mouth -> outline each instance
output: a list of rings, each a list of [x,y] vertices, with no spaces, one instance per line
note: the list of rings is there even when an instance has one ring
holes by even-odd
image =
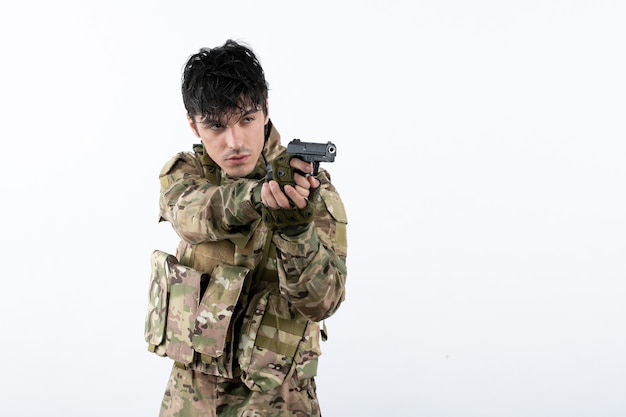
[[[247,161],[249,156],[247,155],[235,155],[237,156],[232,156],[228,158],[227,159],[228,162],[234,165],[239,165],[243,164]]]

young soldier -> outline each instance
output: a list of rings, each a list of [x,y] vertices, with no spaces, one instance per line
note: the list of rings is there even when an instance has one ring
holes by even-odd
[[[181,152],[166,164],[161,172],[160,217],[170,223],[181,239],[177,252],[178,263],[208,276],[198,291],[199,306],[192,326],[183,329],[169,323],[177,317],[169,310],[167,331],[172,340],[190,338],[194,340],[191,360],[175,362],[162,402],[161,416],[320,416],[314,380],[320,348],[320,322],[334,313],[344,299],[347,246],[345,209],[324,168],[314,177],[312,164],[287,154],[268,115],[268,89],[263,69],[252,50],[229,39],[223,46],[199,51],[187,60],[182,81],[182,94],[191,131],[202,141],[190,152]]]

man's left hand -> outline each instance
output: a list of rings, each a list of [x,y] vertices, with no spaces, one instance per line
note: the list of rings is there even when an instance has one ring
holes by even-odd
[[[310,175],[313,171],[312,164],[301,160],[297,158],[291,158],[290,165],[293,171],[293,177],[296,184],[295,187],[291,185],[285,185],[282,190],[280,185],[274,180],[264,183],[262,187],[261,194],[262,201],[264,205],[270,208],[275,209],[283,208],[287,209],[295,206],[301,209],[306,207],[308,198],[312,191],[320,186],[320,181]]]

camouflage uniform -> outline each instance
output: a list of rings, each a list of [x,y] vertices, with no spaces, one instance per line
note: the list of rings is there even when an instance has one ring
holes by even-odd
[[[160,416],[320,416],[314,381],[320,349],[320,321],[332,315],[344,299],[347,248],[346,231],[347,219],[343,205],[325,170],[320,170],[320,191],[312,202],[315,208],[314,226],[294,237],[270,232],[259,215],[260,186],[264,180],[266,169],[261,157],[254,171],[247,178],[229,178],[206,156],[183,151],[166,164],[161,173],[160,220],[169,221],[181,239],[176,253],[182,267],[202,273],[194,278],[197,284],[187,285],[193,274],[182,272],[171,293],[170,303],[182,288],[183,300],[199,300],[199,305],[190,311],[186,304],[174,313],[168,312],[168,348],[157,348],[157,354],[181,358],[174,365],[162,403]],[[264,150],[269,161],[284,153],[278,132],[272,127]],[[191,329],[171,332],[177,327],[169,320],[187,319],[190,314],[195,322]],[[187,345],[174,343],[178,337],[188,340]],[[203,274],[206,278],[196,291]]]

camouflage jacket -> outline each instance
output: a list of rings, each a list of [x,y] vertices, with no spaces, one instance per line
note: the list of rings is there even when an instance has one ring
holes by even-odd
[[[318,322],[332,315],[344,299],[345,290],[347,245],[346,230],[347,219],[343,204],[326,171],[322,169],[318,177],[321,182],[320,191],[312,203],[315,207],[314,225],[300,235],[292,237],[270,232],[261,219],[257,204],[259,185],[264,181],[266,167],[261,157],[254,171],[247,178],[229,178],[203,154],[182,151],[169,161],[161,170],[160,221],[169,221],[181,240],[176,253],[180,263],[210,276],[212,281],[229,266],[240,267],[246,281],[236,299],[222,308],[233,315],[223,336],[226,341],[224,348],[206,360],[205,354],[191,365],[194,369],[227,378],[236,377],[240,373],[249,386],[265,390],[280,383],[281,379],[295,372],[298,377],[306,378],[315,375],[317,356],[321,353],[319,345],[320,331]],[[272,127],[265,149],[266,158],[270,161],[285,152],[277,131]],[[263,378],[253,376],[263,373],[262,367],[274,369],[267,387]],[[220,303],[220,291],[211,295],[213,304]],[[275,362],[289,356],[287,362],[277,366]],[[266,358],[254,358],[260,351]],[[293,346],[283,342],[291,337]]]

